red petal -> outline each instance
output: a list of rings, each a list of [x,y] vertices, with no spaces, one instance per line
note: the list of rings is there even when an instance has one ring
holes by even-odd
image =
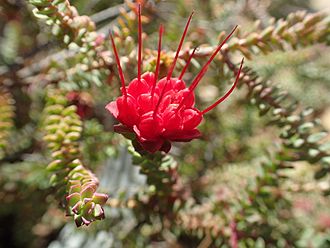
[[[185,98],[187,98],[183,101],[185,101],[184,104],[186,107],[187,108],[192,108],[194,106],[195,102],[194,94],[193,93],[191,94],[189,90],[190,89],[185,89],[181,91],[180,90],[180,95],[182,95],[182,100],[180,102]]]
[[[137,133],[138,137],[140,137],[146,140],[154,140],[158,138],[161,134],[163,130],[162,121],[160,118],[155,118],[151,115],[151,116],[148,114],[143,116],[142,115],[140,123],[138,124],[138,128],[139,132]],[[153,114],[152,112],[150,113]]]
[[[124,96],[117,99],[118,114],[119,113],[117,117],[118,121],[127,126],[131,127],[137,123],[138,123],[140,117],[138,112],[137,105],[135,98],[129,95],[128,95],[126,100]]]
[[[109,104],[107,104],[105,108],[116,118],[117,118],[119,113],[118,111],[117,102],[115,101],[110,102]]]
[[[136,127],[138,126],[134,126],[133,128],[135,133],[136,133],[137,139],[136,139],[139,144],[140,144],[143,149],[149,152],[153,153],[161,149],[162,146],[164,142],[164,140],[160,138],[153,140],[148,140],[142,137],[141,136],[140,130]]]
[[[186,85],[184,81],[182,80],[180,80],[176,78],[172,79],[174,80],[170,80],[172,81],[173,89],[178,91],[182,90],[186,88]]]
[[[165,140],[162,146],[159,150],[161,151],[165,151],[163,152],[168,153],[170,151],[171,147],[171,143],[170,142],[166,140],[166,142]]]
[[[157,84],[156,87],[159,91],[159,92],[163,92],[162,91],[166,84],[166,86],[164,94],[168,91],[173,89],[173,87],[172,82],[171,84],[172,79],[169,79],[168,82],[165,76],[164,78],[160,79]]]
[[[177,141],[186,142],[196,138],[199,138],[201,135],[200,131],[196,129],[192,129],[194,130],[180,130],[174,131],[166,135],[166,138],[172,141]]]
[[[182,119],[180,113],[175,113],[175,111],[174,107],[168,107],[164,112],[162,116],[164,124],[163,124],[166,131],[177,130],[183,129],[182,128]]]
[[[165,142],[161,139],[154,141],[139,142],[143,148],[144,149],[149,152],[151,153],[155,153],[157,151],[161,150],[162,147],[164,143]]]
[[[150,88],[153,86],[153,83],[155,79],[154,78],[155,76],[153,72],[146,72],[141,76],[142,78],[143,79],[144,79],[147,84],[148,84]]]
[[[159,111],[160,113],[165,111],[166,107],[167,109],[168,107],[171,103],[172,96],[170,95],[165,95],[167,96],[163,96],[159,105]]]
[[[142,115],[153,110],[154,110],[155,107],[158,101],[158,95],[155,94],[153,98],[152,97],[150,94],[141,94],[137,99],[139,106],[139,111],[140,115]]]
[[[142,80],[140,82],[136,77],[135,79],[131,81],[127,88],[128,95],[129,94],[133,96],[133,97],[137,99],[138,96],[142,94],[149,93],[149,92],[151,89],[151,88],[148,84],[144,79],[140,79]]]
[[[203,117],[200,111],[196,109],[185,109],[183,112],[182,117],[183,115],[183,129],[188,130],[190,130],[195,128],[199,125],[203,118]]]

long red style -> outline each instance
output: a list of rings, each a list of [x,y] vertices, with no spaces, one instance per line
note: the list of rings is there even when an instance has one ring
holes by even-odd
[[[168,82],[170,79],[172,75],[174,69],[181,49],[189,27],[194,12],[192,12],[189,17],[187,23],[186,23],[184,31],[182,35],[177,49],[176,54],[169,70],[167,75],[166,82],[163,88],[158,101],[155,108],[154,113],[154,117],[157,113],[158,109],[159,106],[166,89]]]
[[[120,61],[118,54],[113,37],[111,31],[110,33],[110,37],[112,44],[113,49],[116,61],[118,69],[121,82],[122,88],[122,93],[126,98],[127,96],[127,94],[126,89],[124,76],[123,71],[121,66]]]
[[[228,41],[235,31],[237,27],[236,25],[235,27],[227,37],[218,45],[217,49],[216,49],[200,71],[195,78],[189,88],[189,94],[187,94],[185,98],[182,100],[177,109],[177,112],[182,107],[188,97],[192,94],[194,90],[197,86],[200,81],[207,71],[210,64],[221,49],[226,42]]]
[[[158,52],[156,66],[154,78],[153,87],[151,92],[152,98],[154,94],[154,92],[158,78],[160,66],[160,60],[162,41],[162,37],[164,30],[163,25],[160,25],[159,32],[159,37],[158,48]]]
[[[236,76],[236,77],[235,81],[233,85],[227,93],[219,99],[213,104],[204,110],[203,109],[202,114],[204,114],[208,112],[214,108],[219,104],[225,100],[226,100],[236,87],[238,83],[240,75],[244,61],[244,57],[241,62],[240,67]]]
[[[142,30],[141,13],[141,4],[138,4],[138,79],[140,83],[141,78],[141,74],[142,58]]]

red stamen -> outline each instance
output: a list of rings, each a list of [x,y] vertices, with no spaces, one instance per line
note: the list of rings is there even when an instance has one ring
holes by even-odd
[[[188,21],[187,22],[182,36],[178,47],[176,53],[175,57],[173,61],[169,71],[168,70],[167,80],[169,80],[171,78],[174,68],[176,64],[177,59],[183,43],[185,37],[189,26],[193,15],[194,14],[194,10],[189,17]]]
[[[193,81],[189,88],[189,92],[183,99],[180,103],[176,111],[177,112],[183,105],[185,101],[192,93],[197,86],[200,81],[207,71],[209,65],[213,60],[222,47],[229,39],[235,31],[237,27],[236,25],[235,27],[231,32],[221,43],[213,53],[209,59],[198,74]]]
[[[114,52],[117,65],[120,78],[122,86],[122,93],[124,96],[128,96],[127,95],[126,89],[124,76],[121,65],[120,64],[120,60],[118,54],[113,37],[111,31],[110,33],[110,38],[112,43],[113,51]]]
[[[226,100],[227,96],[228,98],[229,96],[233,91],[237,85],[239,80],[240,75],[242,68],[244,60],[244,57],[241,62],[239,70],[237,74],[236,79],[234,84],[230,89],[224,96],[219,99],[213,104],[201,112],[203,114],[207,113],[208,112],[214,108],[219,104],[225,100]]]
[[[156,83],[158,79],[160,63],[161,46],[162,42],[162,37],[164,30],[163,26],[161,23],[159,30],[159,34],[158,51],[157,60],[155,72],[155,76],[152,89],[151,94],[152,98],[153,97],[156,84]]]
[[[138,80],[140,83],[141,77],[141,73],[142,55],[142,31],[141,14],[141,4],[138,4]]]
[[[154,112],[153,116],[155,117],[157,113],[158,109],[159,106],[165,91],[165,89],[171,77],[180,51],[189,26],[193,15],[194,14],[194,10],[189,17],[188,21],[187,22],[183,33],[178,47],[176,53],[175,57],[169,70],[168,73],[166,80],[166,82],[160,96],[156,106]]]
[[[195,47],[188,59],[188,61],[187,61],[185,66],[182,71],[178,79],[181,80],[191,61],[194,55],[196,50],[197,50],[198,47]]]
[[[193,91],[196,87],[204,75],[207,71],[208,67],[213,60],[217,54],[221,49],[223,46],[230,38],[235,31],[237,27],[236,25],[235,27],[231,32],[221,43],[213,53],[209,60],[207,62],[203,67],[199,73],[194,80],[189,88],[190,91]]]

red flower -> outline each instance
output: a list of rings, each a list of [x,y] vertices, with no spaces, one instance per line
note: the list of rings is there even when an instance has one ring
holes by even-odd
[[[237,85],[243,62],[242,62],[234,84],[226,94],[209,107],[202,111],[194,107],[195,102],[194,97],[194,90],[206,72],[209,65],[222,47],[235,31],[236,27],[217,48],[198,74],[188,88],[182,78],[196,50],[194,49],[188,60],[186,65],[178,78],[172,76],[173,71],[193,14],[190,15],[182,36],[173,62],[166,77],[158,80],[161,45],[163,31],[163,27],[160,25],[159,34],[158,55],[155,73],[151,72],[147,72],[141,75],[142,53],[142,41],[141,8],[139,4],[138,15],[139,30],[138,55],[138,77],[134,79],[126,86],[119,58],[112,35],[110,35],[122,85],[121,90],[123,95],[114,101],[109,103],[106,108],[121,124],[115,126],[115,131],[124,134],[134,134],[134,140],[145,150],[152,153],[159,151],[169,152],[172,141],[188,141],[202,136],[197,128],[203,118],[203,115],[215,107],[229,96]]]

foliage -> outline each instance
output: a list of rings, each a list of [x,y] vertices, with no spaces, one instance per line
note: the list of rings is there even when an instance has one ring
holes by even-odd
[[[47,101],[45,109],[44,123],[44,130],[47,132],[43,139],[48,143],[48,147],[52,152],[51,156],[53,160],[47,167],[48,171],[54,172],[50,180],[52,185],[60,187],[60,191],[67,192],[66,201],[67,215],[73,215],[77,226],[84,225],[88,225],[95,220],[104,218],[104,211],[102,207],[108,199],[107,195],[96,192],[99,182],[95,175],[83,166],[81,160],[82,156],[78,141],[81,136],[82,130],[82,123],[77,113],[77,107],[73,105],[67,107],[67,101],[66,97],[62,95],[60,91],[49,89],[47,92]]]

